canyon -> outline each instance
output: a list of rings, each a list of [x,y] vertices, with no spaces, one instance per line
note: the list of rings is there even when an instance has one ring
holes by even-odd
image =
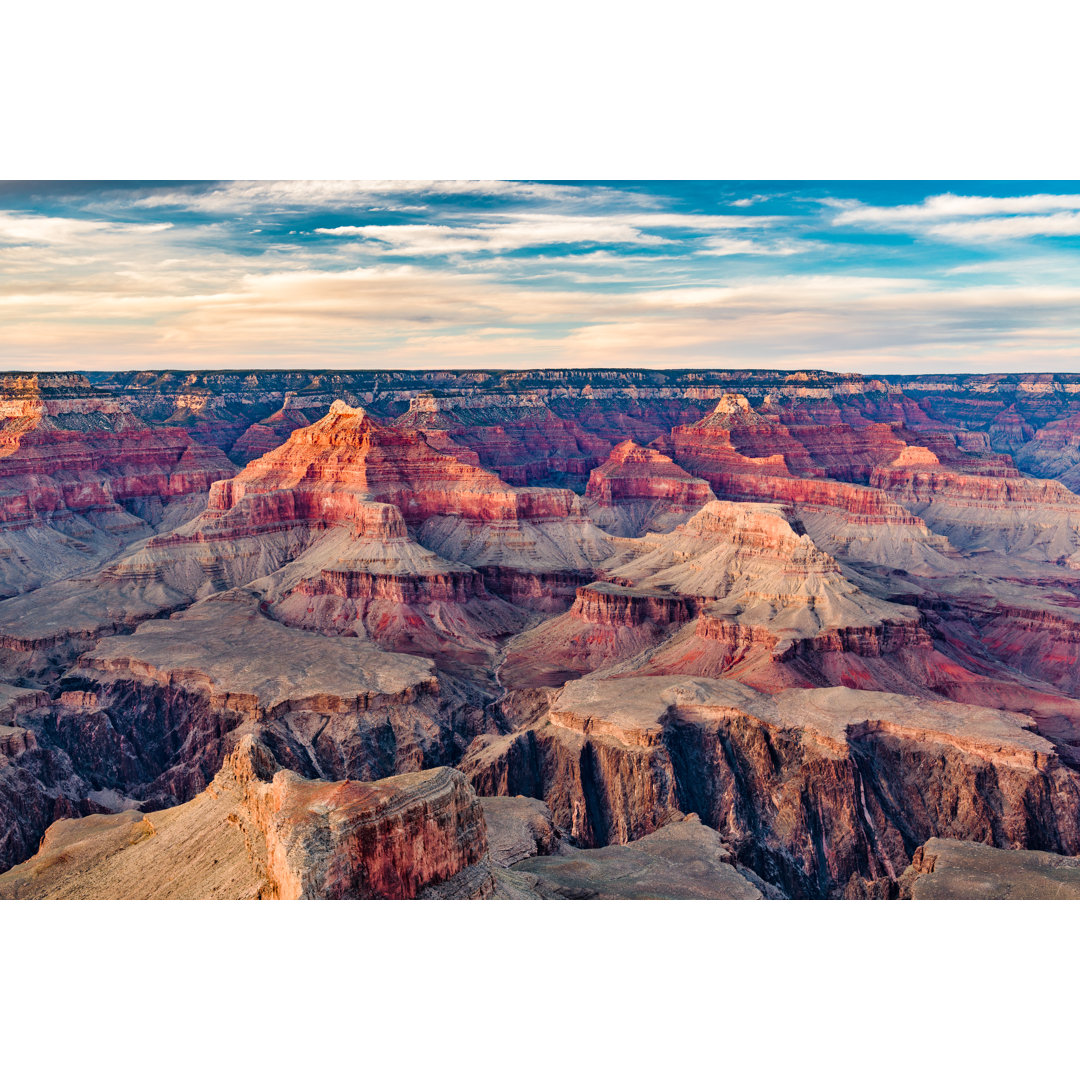
[[[0,376],[0,898],[895,899],[1076,896],[1080,827],[1080,375],[875,376],[813,372],[629,370],[29,373]]]

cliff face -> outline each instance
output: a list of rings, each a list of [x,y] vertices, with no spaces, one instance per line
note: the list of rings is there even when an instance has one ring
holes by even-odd
[[[323,420],[292,435],[286,444],[255,462],[233,479],[215,485],[208,500],[210,513],[226,513],[238,508],[259,518],[267,496],[287,490],[292,497],[286,506],[273,506],[273,516],[317,517],[326,522],[350,521],[359,502],[366,500],[395,504],[409,524],[417,524],[434,515],[452,513],[482,521],[513,521],[522,518],[566,518],[573,494],[552,489],[513,489],[490,472],[433,450],[422,437],[411,430],[378,426],[362,409],[353,409],[337,401]]]
[[[461,764],[481,795],[518,794],[544,798],[552,808],[556,825],[584,844],[624,843],[657,830],[675,812],[693,812],[721,833],[741,861],[794,896],[839,896],[853,882],[875,882],[889,895],[917,846],[933,834],[1070,853],[1080,851],[1080,781],[1023,717],[970,707],[841,689],[788,691],[769,698],[727,681],[658,679],[584,680],[568,685],[543,718],[508,735],[479,737]]]
[[[747,457],[735,450],[730,412],[723,412],[718,419],[715,414],[694,425],[674,428],[666,442],[675,461],[694,475],[706,479],[719,498],[727,500],[769,502],[791,507],[790,516],[827,552],[850,560],[915,569],[941,565],[940,555],[949,545],[945,538],[933,535],[924,521],[880,489],[823,478],[824,469],[816,465],[797,476],[789,470],[786,456],[780,452],[762,457]]]
[[[462,400],[422,393],[412,398],[407,412],[395,421],[395,428],[422,433],[431,446],[447,445],[447,453],[471,452],[478,463],[496,473],[503,481],[517,485],[558,482],[579,486],[591,468],[604,459],[611,443],[584,430],[576,421],[559,417],[536,396],[527,394],[509,395],[470,395]]]
[[[520,635],[509,647],[499,675],[506,686],[560,685],[569,678],[625,661],[625,668],[670,669],[713,674],[751,659],[795,659],[794,642],[820,638],[819,648],[834,643],[837,648],[861,638],[878,640],[883,624],[918,626],[917,613],[865,595],[844,577],[838,564],[807,537],[796,534],[777,507],[711,502],[673,532],[625,542],[618,554],[601,568],[607,581],[581,588],[570,611]],[[665,642],[672,631],[696,618],[698,648],[687,653],[685,633]],[[722,623],[731,629],[726,637],[717,630]],[[671,658],[672,649],[682,654],[680,662]],[[784,674],[773,674],[785,685]],[[795,684],[805,684],[796,672]]]
[[[53,734],[81,768],[103,786],[116,786],[141,799],[190,798],[207,783],[238,733],[250,732],[266,743],[280,763],[304,775],[327,779],[369,779],[446,762],[484,724],[479,709],[447,687],[447,697],[430,661],[404,655],[386,653],[357,638],[328,637],[282,626],[260,614],[256,596],[237,590],[199,603],[177,618],[143,623],[134,635],[106,639],[84,657],[73,675],[96,694],[94,712],[57,707]],[[252,655],[251,642],[259,641],[259,654]]]

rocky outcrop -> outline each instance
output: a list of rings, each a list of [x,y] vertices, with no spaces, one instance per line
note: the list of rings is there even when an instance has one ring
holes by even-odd
[[[513,865],[514,877],[524,879],[544,899],[627,899],[754,900],[764,898],[754,875],[736,867],[732,856],[715,831],[703,826],[695,814],[665,825],[646,837],[626,844],[529,858]]]
[[[574,602],[569,611],[517,636],[510,644],[498,673],[502,686],[514,688],[561,685],[568,680],[639,653],[656,644],[674,627],[691,618],[695,606],[688,599],[663,592],[632,588],[606,583],[597,583],[579,588]]]
[[[508,483],[525,486],[540,483],[579,484],[606,455],[611,443],[584,430],[575,420],[559,417],[537,396],[526,392],[512,395],[472,394],[465,398],[421,393],[411,399],[408,411],[394,422],[396,428],[422,433],[431,446],[447,446],[446,452],[459,456],[462,451],[475,455],[475,460]]]
[[[514,798],[504,797],[481,798],[487,831],[489,859],[493,865],[506,868],[536,855],[546,855],[557,851],[564,846],[559,833],[553,823],[550,809],[542,801],[519,796]]]
[[[388,778],[374,783],[310,781],[279,767],[266,747],[247,735],[224,762],[207,789],[180,807],[146,814],[137,811],[58,822],[49,829],[36,856],[0,876],[0,898],[159,899],[408,899],[481,863],[486,853],[486,830],[482,808],[462,774],[446,768]]]
[[[674,428],[664,444],[670,446],[673,459],[690,473],[707,481],[720,499],[765,502],[786,506],[788,516],[824,550],[844,560],[917,570],[943,567],[949,541],[931,533],[924,521],[879,489],[822,478],[824,468],[805,466],[800,476],[790,471],[784,453],[749,458],[736,450],[732,440],[732,416],[741,416],[741,404],[736,407],[706,418],[698,424]]]
[[[1014,403],[994,417],[989,427],[988,434],[991,444],[995,449],[1014,454],[1023,448],[1035,434],[1033,427],[1026,421]]]
[[[58,583],[48,602],[0,609],[0,646],[18,655],[9,661],[11,671],[38,672],[78,651],[76,644],[133,627],[146,618],[175,611],[211,593],[268,579],[265,597],[283,621],[327,633],[364,633],[394,649],[434,656],[455,665],[484,663],[494,652],[493,640],[519,629],[523,619],[497,596],[488,595],[481,580],[485,566],[518,578],[509,590],[519,595],[543,590],[553,577],[572,575],[575,583],[592,578],[594,565],[611,554],[610,538],[588,521],[572,491],[550,489],[514,489],[486,470],[433,450],[418,433],[380,426],[363,411],[338,402],[321,422],[295,433],[285,445],[211,490],[208,509],[180,528],[152,538],[90,578]],[[408,530],[421,523],[422,548]],[[453,600],[446,594],[449,581],[455,581]]]
[[[1047,852],[997,848],[982,844],[933,837],[915,851],[911,867],[901,878],[901,897],[919,900],[1080,900],[1080,858],[1063,856]]]
[[[214,485],[209,498],[208,514],[280,521],[316,518],[326,524],[348,523],[364,501],[394,504],[409,524],[419,524],[431,516],[453,514],[479,521],[566,518],[573,500],[572,493],[555,489],[514,489],[490,472],[433,450],[422,436],[408,429],[380,426],[365,411],[337,401],[322,420],[293,434],[285,444],[251,464],[233,479]]]
[[[880,656],[885,639],[896,646],[906,626],[910,644],[929,644],[915,611],[876,599],[850,582],[834,559],[818,549],[809,537],[797,534],[777,507],[712,501],[672,533],[623,542],[619,554],[602,568],[609,580],[582,588],[569,612],[518,635],[508,646],[500,677],[506,687],[557,686],[571,678],[621,662],[618,671],[678,672],[718,675],[741,663],[739,677],[760,688],[828,684],[825,679],[807,680],[806,673],[775,670],[777,665],[800,662],[812,652],[851,651]],[[669,634],[696,618],[697,631]]]
[[[443,668],[465,672],[490,664],[497,650],[495,642],[521,629],[527,620],[525,612],[487,590],[482,574],[467,565],[445,560],[403,536],[384,541],[365,536],[338,542],[329,534],[286,568],[268,579],[263,590],[267,612],[280,622],[321,633],[367,638],[386,650],[430,657]]]
[[[875,468],[868,482],[875,488],[919,515],[931,528],[948,537],[954,546],[968,552],[991,551],[1054,562],[1072,557],[1080,546],[1080,498],[1055,480],[1033,480],[1017,476],[964,475],[943,467],[933,452],[909,447],[889,465]]]

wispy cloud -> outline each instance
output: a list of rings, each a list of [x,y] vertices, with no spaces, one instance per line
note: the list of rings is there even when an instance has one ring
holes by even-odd
[[[1060,212],[1047,215],[1029,215],[1009,217],[983,218],[972,220],[947,222],[928,227],[927,233],[938,238],[981,242],[1028,238],[1040,236],[1080,236],[1080,212]]]
[[[584,216],[577,214],[531,214],[499,215],[468,225],[416,224],[382,225],[363,224],[316,228],[315,233],[323,236],[356,238],[375,241],[397,256],[420,256],[488,252],[496,253],[522,249],[562,245],[611,245],[654,246],[672,242],[655,230],[676,230],[702,233],[719,230],[758,228],[772,224],[775,219],[737,215],[713,215],[645,213],[637,215]]]
[[[608,244],[653,245],[666,243],[663,238],[645,233],[631,225],[603,217],[551,216],[524,217],[504,223],[486,222],[478,225],[462,226],[418,224],[341,226],[315,229],[315,233],[326,236],[358,238],[375,242],[394,254],[402,256],[420,256],[486,252],[505,252],[517,249],[558,245]]]

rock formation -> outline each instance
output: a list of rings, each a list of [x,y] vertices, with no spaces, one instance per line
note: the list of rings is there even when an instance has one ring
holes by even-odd
[[[1016,476],[965,475],[943,467],[932,450],[909,447],[887,466],[876,466],[869,479],[870,485],[919,515],[934,530],[948,537],[957,548],[970,552],[987,551],[1054,562],[1074,557],[1080,545],[1080,497],[1055,480],[1039,481]]]
[[[426,887],[442,883],[480,863],[487,851],[483,808],[460,773],[445,768],[394,776],[373,783],[309,781],[279,767],[266,747],[247,735],[228,757],[206,790],[179,806],[147,814],[133,811],[55,823],[48,831],[36,855],[0,876],[0,898],[105,899],[412,899]]]
[[[571,899],[695,899],[750,900],[764,897],[751,875],[734,867],[734,859],[714,831],[701,824],[694,814],[668,824],[646,837],[623,845],[530,858],[514,864],[514,878],[522,878],[544,898]]]
[[[804,676],[775,672],[776,662],[822,653],[850,651],[872,655],[891,647],[926,643],[917,612],[869,596],[845,578],[837,562],[818,548],[808,536],[796,534],[778,507],[712,501],[668,535],[653,534],[626,544],[602,569],[607,580],[580,588],[570,611],[518,636],[509,647],[500,675],[506,686],[561,685],[567,678],[604,668],[621,659],[632,671],[728,674],[758,686],[759,682],[805,685]],[[693,629],[671,638],[672,631],[692,622]]]

